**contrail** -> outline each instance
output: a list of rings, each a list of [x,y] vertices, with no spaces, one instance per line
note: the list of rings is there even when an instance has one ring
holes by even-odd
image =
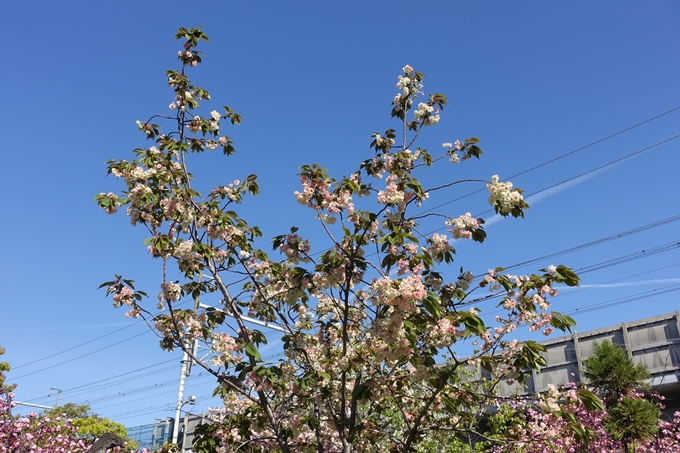
[[[590,284],[580,285],[572,289],[576,290],[588,288],[605,288],[626,287],[647,285],[651,285],[665,283],[675,283],[680,282],[680,278],[671,278],[667,279],[647,280],[632,282],[611,283],[597,284]],[[571,289],[571,288],[560,288],[560,291],[565,291]]]

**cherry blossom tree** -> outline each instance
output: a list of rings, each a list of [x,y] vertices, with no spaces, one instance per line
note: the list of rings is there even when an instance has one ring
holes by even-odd
[[[397,79],[397,91],[390,114],[399,127],[370,135],[372,153],[348,176],[335,179],[328,170],[315,164],[300,167],[300,188],[292,197],[309,210],[328,240],[315,250],[295,225],[272,240],[275,257],[261,248],[261,231],[241,217],[235,207],[260,191],[255,175],[245,176],[201,194],[195,189],[189,164],[203,152],[220,150],[227,156],[236,152],[231,138],[223,133],[224,123],[239,124],[242,118],[228,107],[202,114],[209,92],[192,84],[187,73],[203,61],[198,42],[209,40],[202,30],[180,28],[175,38],[186,41],[177,55],[182,68],[165,72],[173,95],[167,112],[136,123],[151,145],[133,150],[135,159],[108,161],[108,172],[125,183],[121,193],[101,193],[94,198],[108,214],[124,207],[132,223],[148,230],[148,253],[159,262],[158,314],[143,302],[146,294],[120,275],[102,285],[117,307],[128,306],[128,317],[144,317],[160,336],[162,349],[181,349],[218,381],[216,392],[225,404],[213,410],[213,423],[202,427],[195,447],[200,451],[241,452],[277,451],[292,452],[418,451],[440,439],[471,444],[488,407],[499,405],[495,389],[504,380],[523,382],[527,370],[545,365],[538,342],[513,340],[511,332],[522,327],[548,334],[554,329],[569,330],[574,320],[551,310],[549,299],[557,294],[556,284],[577,285],[578,277],[565,266],[551,266],[529,276],[510,275],[497,268],[478,278],[463,268],[453,274],[455,240],[485,240],[484,221],[467,213],[457,217],[421,210],[430,195],[466,184],[486,184],[490,204],[500,216],[523,217],[528,206],[518,188],[494,175],[488,180],[464,179],[428,186],[428,173],[438,167],[479,159],[483,153],[476,138],[451,141],[433,153],[418,145],[428,128],[437,124],[448,101],[443,94],[424,95],[424,75],[407,65]],[[247,317],[282,329],[282,358],[267,362],[259,352],[268,339],[248,321]],[[481,291],[498,299],[504,314],[485,321],[473,303]],[[200,309],[182,308],[180,298],[216,292],[220,301],[216,308]],[[421,224],[439,219],[447,234],[423,232]],[[192,343],[197,341],[211,352],[206,358],[195,353]],[[471,345],[469,354],[455,351],[465,345]],[[166,121],[170,129],[161,131],[160,121]],[[577,399],[590,394],[579,389]]]

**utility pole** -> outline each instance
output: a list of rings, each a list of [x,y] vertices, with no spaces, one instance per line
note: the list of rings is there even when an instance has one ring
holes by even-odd
[[[185,350],[183,353],[177,400],[175,410],[175,416],[172,435],[172,443],[177,444],[181,413],[181,409],[185,403],[183,400],[183,396],[186,377],[190,374],[191,364],[192,359],[191,359]],[[200,297],[197,295],[194,299],[194,313],[198,311],[200,303]],[[197,339],[193,339],[191,347],[193,353],[196,354],[197,343]],[[202,274],[199,274],[198,282],[201,282],[202,278]],[[185,347],[189,346],[186,342]]]
[[[172,434],[172,443],[177,444],[181,413],[181,409],[184,404],[195,404],[194,396],[190,401],[183,401],[183,396],[186,377],[190,374],[191,364],[192,360],[186,352],[183,352],[182,364],[178,391],[178,395],[175,410],[175,417]],[[288,331],[280,326],[243,316],[241,318],[246,322],[268,328],[272,330],[278,331],[286,333]],[[201,304],[199,296],[194,297],[194,312],[196,312],[201,308],[215,308],[205,304]],[[191,348],[194,355],[197,353],[198,341],[193,339]],[[198,281],[201,282],[203,274],[199,273]],[[225,312],[226,315],[231,317],[230,313]]]

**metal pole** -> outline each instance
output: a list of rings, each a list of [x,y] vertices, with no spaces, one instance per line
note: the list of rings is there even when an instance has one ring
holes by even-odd
[[[188,361],[191,360],[186,352],[184,352],[183,355],[178,394],[175,413],[175,417],[173,426],[172,439],[172,443],[175,444],[177,443],[181,412],[181,409],[183,405],[183,395],[186,376],[187,364]]]

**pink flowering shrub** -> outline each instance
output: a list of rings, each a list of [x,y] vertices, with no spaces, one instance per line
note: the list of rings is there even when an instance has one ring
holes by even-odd
[[[580,398],[578,393],[584,391],[571,382],[560,391],[553,387],[545,395],[541,395],[538,400],[518,400],[502,405],[498,413],[490,418],[490,430],[486,433],[487,441],[480,443],[493,453],[539,453],[547,451],[547,445],[553,453],[595,452],[602,453],[617,453],[629,451],[640,453],[667,453],[680,452],[680,412],[676,412],[671,420],[660,418],[658,422],[658,429],[652,437],[636,441],[628,445],[617,439],[607,427],[610,415],[605,408],[590,397]],[[498,438],[512,439],[511,443],[501,445],[492,441]],[[657,400],[657,405],[662,408],[661,400]],[[632,398],[642,398],[640,394]]]
[[[61,417],[38,416],[34,411],[27,416],[13,416],[11,412],[15,405],[13,391],[16,385],[5,385],[5,372],[11,369],[6,362],[0,362],[0,453],[83,453],[89,450],[94,439],[87,440],[78,434],[78,428],[73,420]],[[140,452],[134,452],[116,447],[115,451],[134,453],[149,453],[145,448]],[[4,349],[0,347],[0,356],[4,354]]]
[[[213,424],[202,427],[195,447],[200,451],[239,452],[281,451],[292,452],[415,451],[436,439],[474,436],[487,407],[497,405],[495,389],[502,380],[524,380],[524,370],[543,366],[542,347],[534,341],[518,342],[510,334],[522,327],[548,334],[554,329],[567,330],[574,324],[572,318],[550,311],[549,298],[557,294],[556,285],[577,285],[578,277],[565,266],[552,266],[531,275],[511,275],[495,269],[479,280],[467,269],[453,274],[445,267],[454,261],[455,243],[443,234],[424,234],[418,225],[439,220],[455,240],[485,241],[484,221],[465,214],[458,217],[418,210],[430,197],[464,182],[487,184],[490,204],[500,216],[520,217],[528,207],[520,190],[494,176],[489,180],[459,180],[428,187],[426,173],[431,167],[481,158],[482,151],[475,137],[444,144],[441,156],[415,145],[425,127],[437,125],[448,102],[443,94],[424,95],[423,75],[407,65],[399,77],[390,115],[398,121],[400,133],[393,129],[371,135],[372,154],[350,175],[337,180],[316,163],[300,167],[301,189],[290,196],[311,212],[329,241],[316,247],[294,227],[271,239],[276,258],[259,247],[260,229],[239,216],[235,206],[260,190],[254,174],[225,186],[217,184],[205,197],[193,188],[188,162],[201,152],[221,149],[226,156],[236,152],[230,137],[223,134],[223,123],[239,124],[241,117],[228,108],[199,116],[200,104],[211,100],[208,91],[192,84],[186,72],[203,61],[197,44],[208,37],[199,29],[180,29],[175,38],[186,40],[178,55],[182,68],[165,72],[173,95],[169,112],[136,124],[152,146],[134,150],[135,159],[108,162],[109,173],[123,181],[124,189],[119,195],[101,194],[94,197],[107,214],[124,207],[133,224],[147,229],[149,255],[162,261],[157,316],[142,303],[146,295],[120,276],[103,284],[116,306],[129,306],[128,316],[151,317],[164,349],[181,348],[203,369],[215,376],[224,405],[213,411]],[[264,333],[251,327],[246,316],[281,328],[283,357],[271,363],[261,358],[260,349],[267,341]],[[504,314],[485,321],[469,302],[482,290],[499,299]],[[212,309],[183,309],[177,305],[182,296],[217,293],[222,300]],[[177,128],[163,133],[155,119],[168,119]],[[474,345],[473,353],[460,356],[454,349],[464,343]],[[196,341],[212,352],[204,358],[194,354]]]

